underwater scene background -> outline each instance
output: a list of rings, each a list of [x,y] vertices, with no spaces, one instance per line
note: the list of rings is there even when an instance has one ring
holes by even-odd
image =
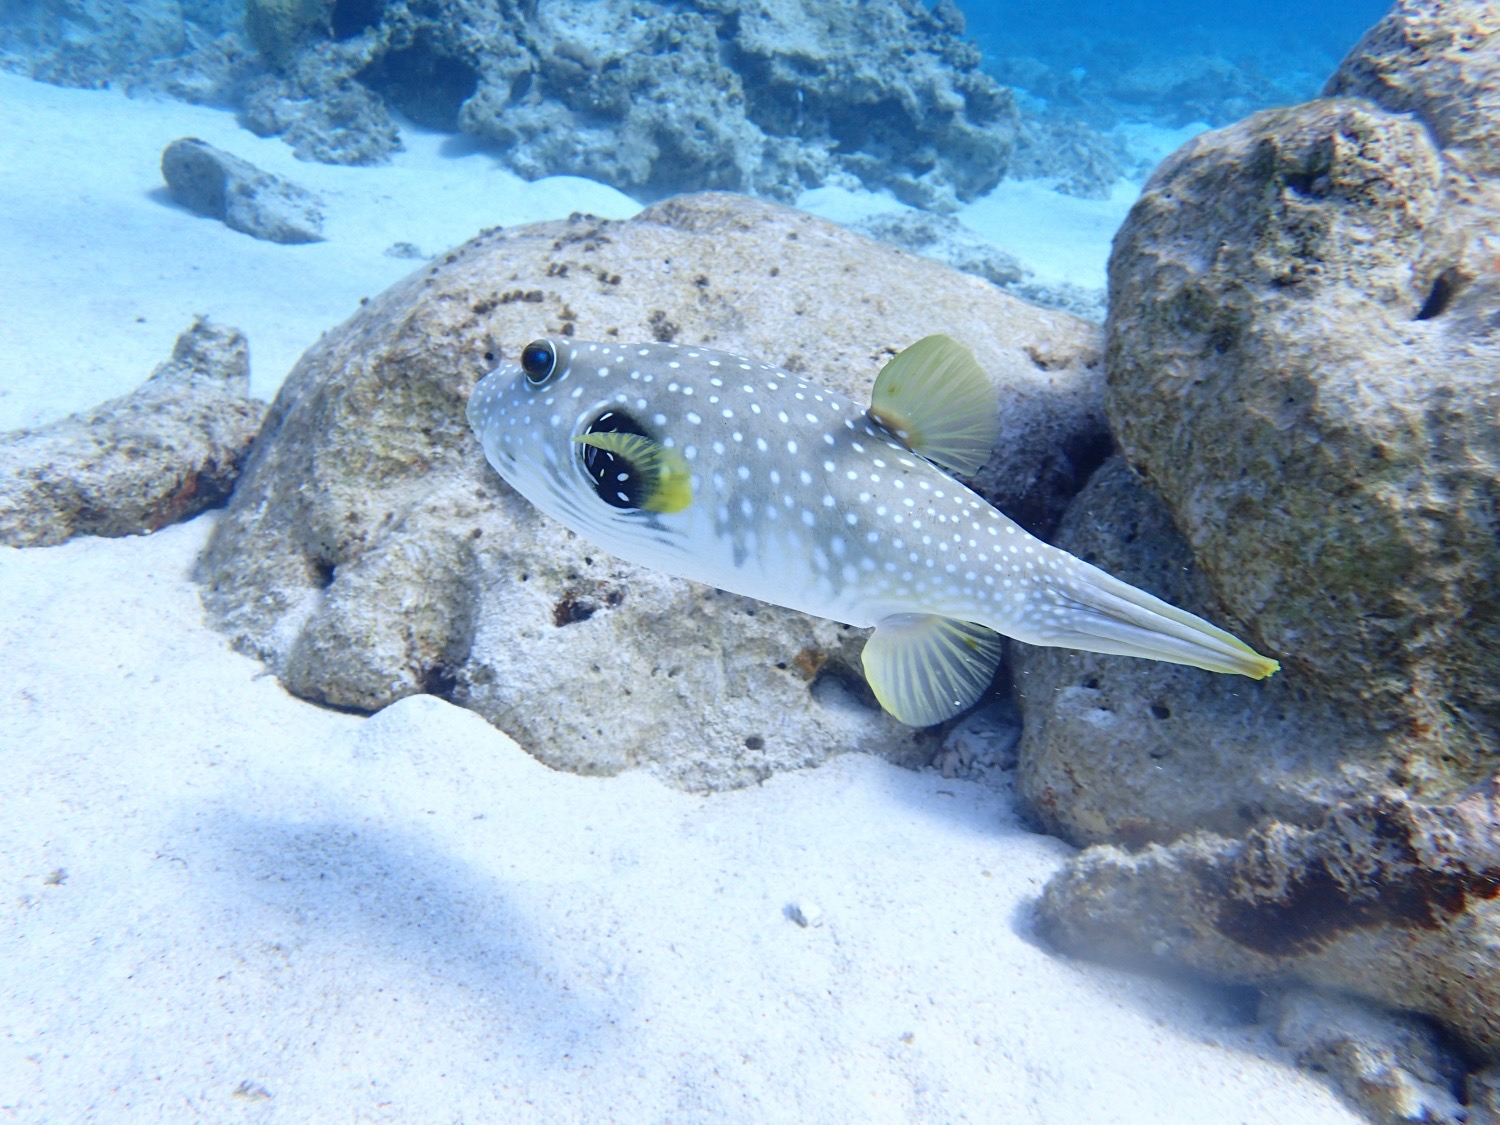
[[[1247,1121],[1500,1122],[1500,4],[1489,2],[955,4],[952,0],[0,0],[0,881],[0,1115],[14,1120]],[[1268,680],[1011,640],[975,707],[927,728],[897,722],[871,691],[867,631],[622,560],[533,507],[487,464],[469,395],[531,340],[714,349],[862,405],[891,357],[936,333],[972,350],[995,398],[995,447],[960,481],[1030,534],[1240,638],[1280,665]],[[778,440],[753,458],[750,420],[742,474],[817,478],[820,459]],[[637,430],[668,424],[645,381],[619,409]]]

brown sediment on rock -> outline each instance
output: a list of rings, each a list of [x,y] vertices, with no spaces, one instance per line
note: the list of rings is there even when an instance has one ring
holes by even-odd
[[[1451,804],[1427,806],[1388,793],[1333,808],[1316,827],[1269,824],[1237,840],[1202,832],[1130,853],[1108,844],[1087,849],[1047,885],[1040,901],[1037,927],[1044,936],[1069,952],[1164,971],[1177,966],[1220,979],[1260,985],[1308,984],[1357,996],[1381,1005],[1425,1013],[1455,1033],[1476,1057],[1500,1060],[1500,943],[1493,941],[1500,919],[1500,790],[1491,782]]]
[[[1274,827],[1251,832],[1233,863],[1212,881],[1212,893],[1223,902],[1215,927],[1226,937],[1254,951],[1281,957],[1312,952],[1351,929],[1381,927],[1439,929],[1471,906],[1500,896],[1500,809],[1459,805],[1444,807],[1422,806],[1381,795],[1365,805],[1337,807],[1317,830]]]

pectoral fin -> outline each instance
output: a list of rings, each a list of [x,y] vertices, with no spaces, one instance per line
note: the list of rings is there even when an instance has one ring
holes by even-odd
[[[921,727],[943,722],[973,705],[989,686],[1003,654],[1000,635],[977,624],[934,615],[900,614],[883,619],[865,645],[862,661],[867,681],[882,706],[903,724]]]
[[[876,379],[867,415],[910,450],[950,472],[971,476],[986,462],[1000,435],[995,391],[971,351],[946,335],[934,335],[923,338],[902,351],[884,366]]]

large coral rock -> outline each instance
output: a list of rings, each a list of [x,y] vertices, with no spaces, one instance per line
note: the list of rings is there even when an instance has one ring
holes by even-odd
[[[1015,688],[1026,720],[1016,788],[1042,828],[1081,844],[1119,841],[1134,847],[1203,829],[1236,836],[1269,818],[1299,823],[1315,820],[1326,808],[1386,783],[1389,776],[1421,771],[1421,760],[1404,741],[1370,730],[1359,716],[1316,696],[1305,673],[1293,665],[1262,683],[1171,664],[1060,649],[1013,646]],[[1139,587],[1239,632],[1249,631],[1223,608],[1160,500],[1118,455],[1098,470],[1068,509],[1054,539],[1059,546]]]
[[[1484,137],[1467,124],[1473,108],[1495,100],[1460,83],[1485,81],[1500,65],[1500,37],[1475,30],[1483,6],[1447,5],[1447,37],[1434,30],[1430,9],[1411,3],[1371,31],[1375,61],[1358,49],[1329,87],[1337,90],[1384,66],[1368,91],[1399,90],[1398,109],[1438,106],[1435,126],[1365,101],[1337,97],[1266,113],[1194,141],[1160,167],[1115,242],[1107,335],[1108,407],[1123,453],[1146,478],[1146,493],[1120,475],[1104,477],[1065,529],[1062,543],[1128,575],[1139,564],[1165,596],[1180,596],[1173,568],[1193,565],[1199,602],[1284,661],[1285,672],[1266,684],[1214,684],[1199,673],[1079,654],[1019,652],[1017,672],[1028,723],[1021,786],[1045,824],[1077,840],[1166,840],[1201,827],[1236,833],[1270,815],[1307,823],[1332,804],[1392,783],[1418,799],[1448,799],[1492,773],[1500,744],[1500,548],[1493,518],[1500,501],[1500,343],[1492,324],[1500,293],[1493,257],[1500,230]],[[1388,42],[1403,35],[1413,44],[1398,78]],[[1172,522],[1169,538],[1123,534],[1143,519],[1154,528]],[[1433,139],[1451,135],[1463,144],[1440,150]]]
[[[1236,628],[1285,663],[1282,674],[1256,685],[1128,660],[1017,648],[1015,672],[1026,724],[1018,785],[1041,822],[1082,843],[1126,844],[1087,849],[1043,896],[1044,929],[1065,948],[1254,983],[1305,983],[1432,1015],[1482,1058],[1500,1057],[1500,816],[1492,780],[1500,760],[1500,320],[1500,204],[1494,179],[1500,142],[1500,25],[1492,3],[1401,1],[1341,66],[1323,100],[1263,113],[1192,142],[1158,168],[1114,244],[1106,359],[1110,421],[1136,477],[1120,463],[1099,474],[1068,512],[1058,542]]]
[[[246,101],[246,119],[262,133],[285,133],[301,155],[339,162],[378,160],[400,145],[385,111],[395,108],[425,126],[474,134],[498,142],[510,167],[531,179],[555,173],[584,175],[648,198],[703,187],[749,190],[788,200],[804,187],[835,181],[889,188],[908,203],[952,209],[993,187],[1006,172],[1020,121],[1012,93],[982,72],[979,50],[962,39],[962,21],[949,3],[933,8],[890,0],[851,5],[835,0],[665,0],[556,0],[540,7],[506,0],[442,0],[420,5],[338,5],[326,0],[251,0],[246,17],[254,40],[279,73],[264,80]]]
[[[1403,112],[1420,102],[1403,95],[1394,113],[1360,100],[1330,99],[1264,113],[1187,145],[1158,170],[1115,242],[1108,341],[1110,415],[1123,450],[1160,490],[1218,594],[1270,650],[1310,675],[1321,693],[1360,708],[1386,726],[1414,726],[1448,752],[1469,755],[1500,737],[1500,539],[1494,531],[1500,496],[1500,344],[1493,318],[1500,301],[1500,218],[1489,183],[1477,180],[1494,154],[1442,150],[1441,130]],[[1480,38],[1454,15],[1457,60],[1446,70],[1408,52],[1404,84],[1476,83],[1450,92],[1471,107],[1495,102],[1477,83],[1500,82],[1500,33]],[[1499,111],[1488,122],[1492,145],[1500,134]]]
[[[239,331],[200,320],[178,337],[172,353],[136,391],[44,426],[0,434],[0,543],[16,547],[52,546],[78,535],[122,536],[155,530],[223,503],[236,482],[267,407],[249,396],[249,359],[246,339]]]
[[[882,363],[916,337],[945,331],[971,344],[1001,393],[1002,443],[978,479],[1013,514],[1045,523],[1090,465],[1103,436],[1097,329],[1074,317],[1025,305],[979,279],[881,245],[800,212],[724,194],[671,199],[622,224],[586,218],[486,233],[385,293],[304,355],[279,395],[247,472],[201,564],[206,605],[243,648],[264,657],[293,692],[338,706],[372,710],[414,692],[435,691],[478,711],[552,765],[597,773],[648,763],[683,786],[733,786],[856,748],[910,762],[932,757],[937,741],[894,723],[872,704],[859,673],[859,632],[629,566],[601,553],[533,510],[491,471],[463,418],[467,396],[486,370],[539,334],[702,343],[764,358],[862,399]]]

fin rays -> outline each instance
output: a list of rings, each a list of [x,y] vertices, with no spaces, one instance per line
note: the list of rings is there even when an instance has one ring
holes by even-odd
[[[948,336],[933,334],[908,346],[884,366],[875,381],[868,416],[909,449],[949,472],[970,476],[983,466],[1000,436],[995,392],[971,351]]]
[[[861,658],[867,679],[880,704],[903,724],[920,727],[929,726],[953,717],[975,703],[990,684],[1002,655],[1001,636],[984,626],[935,615],[899,614],[882,620],[867,643]]]
[[[1263,656],[1225,630],[1092,567],[1085,580],[1071,592],[1053,588],[1052,596],[1069,611],[1055,622],[1057,632],[1044,643],[1106,653],[1149,658],[1193,666],[1206,670],[1264,679],[1279,670],[1279,662]]]

